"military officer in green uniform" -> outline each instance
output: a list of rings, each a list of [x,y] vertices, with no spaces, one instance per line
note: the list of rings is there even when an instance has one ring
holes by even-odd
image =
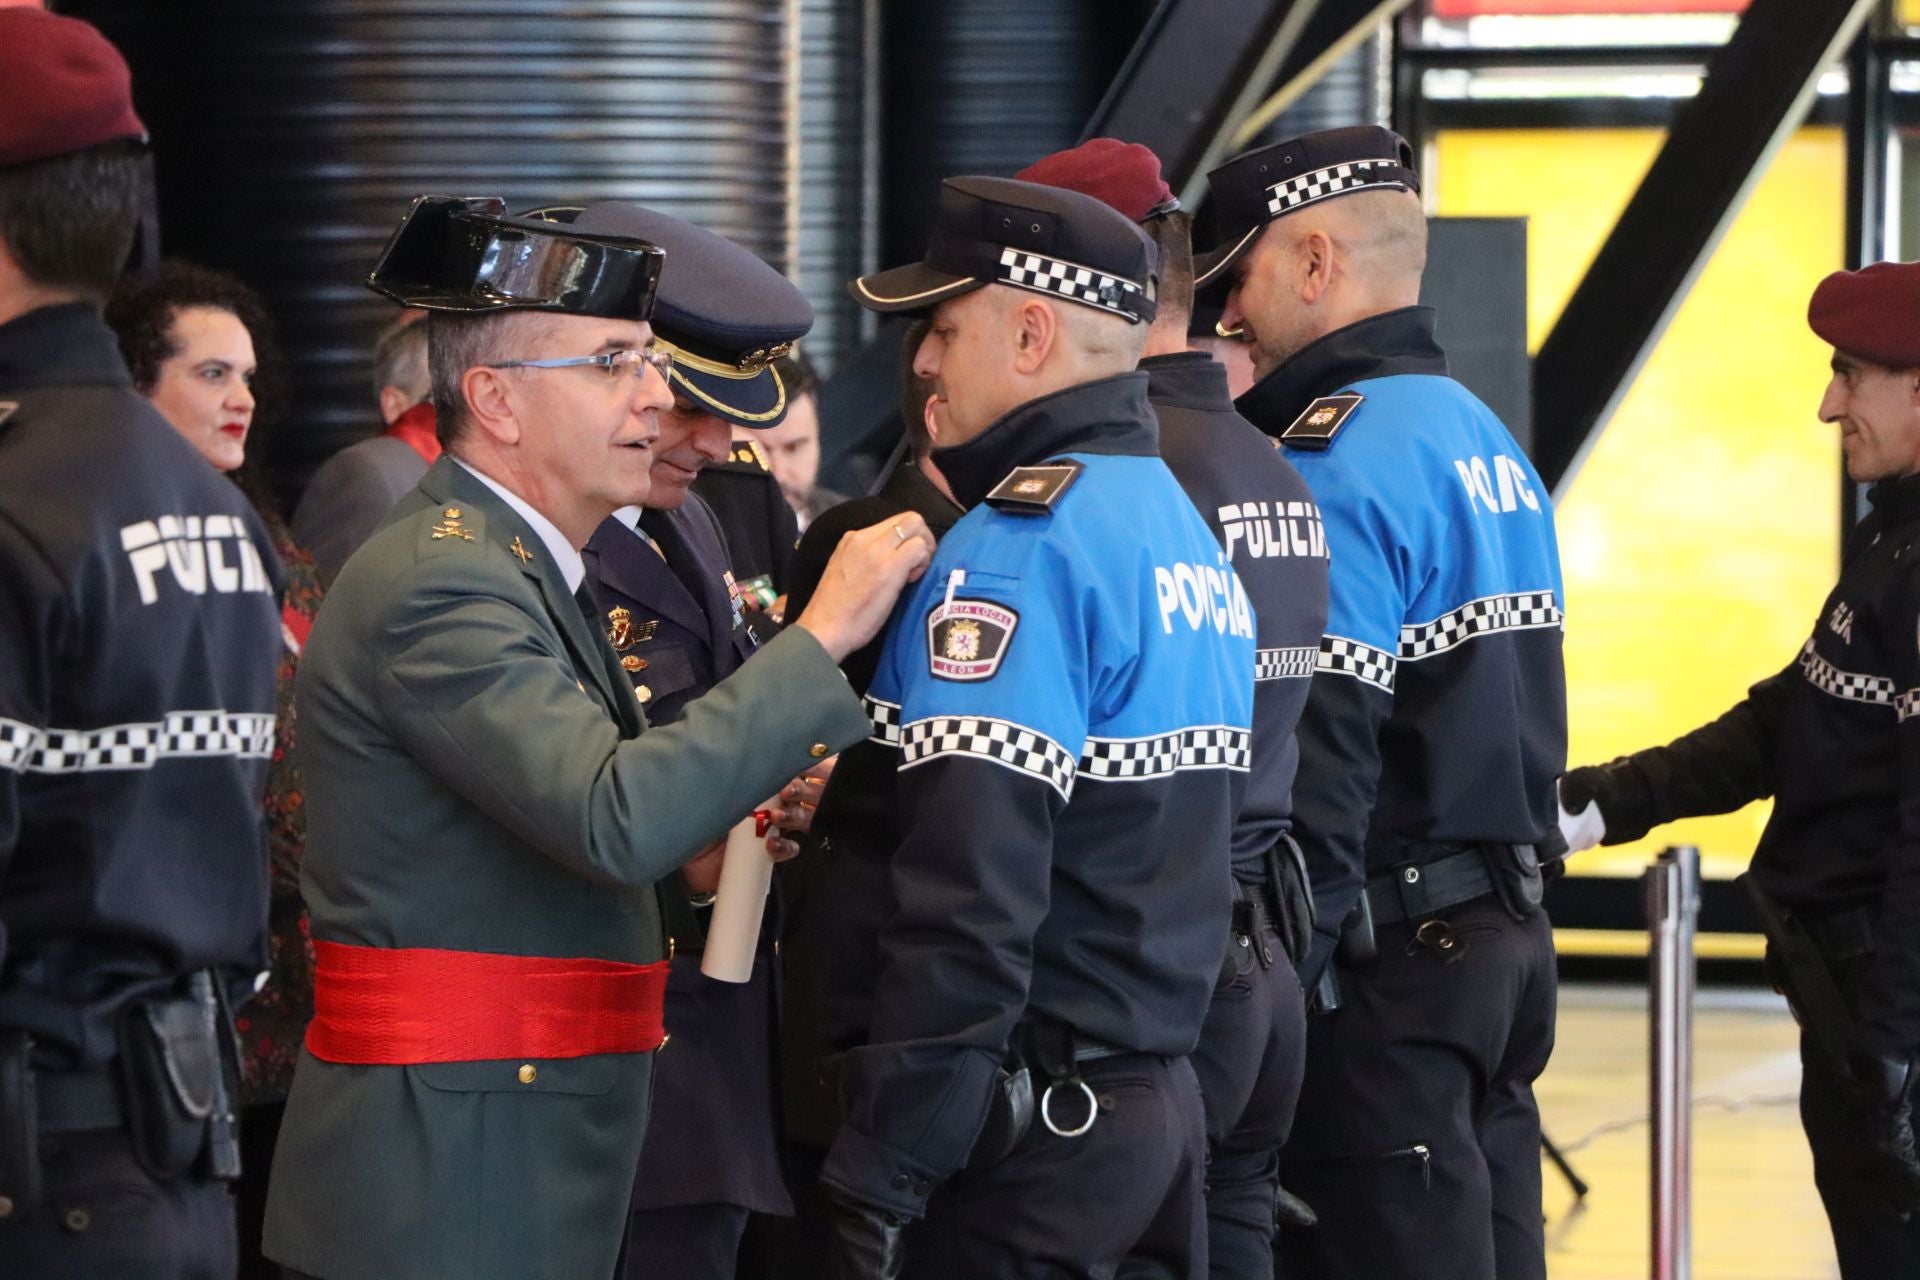
[[[877,632],[902,584],[922,572],[932,545],[913,516],[851,534],[809,610],[738,674],[686,708],[678,725],[651,730],[592,614],[578,548],[615,507],[646,501],[657,413],[671,401],[647,320],[663,254],[647,242],[506,216],[499,200],[418,199],[369,284],[406,305],[427,307],[436,416],[446,454],[340,573],[305,652],[300,682],[310,821],[304,881],[316,951],[316,1011],[296,1073],[270,1188],[265,1251],[294,1275],[333,1280],[612,1277],[618,1263],[658,1045],[666,953],[654,885],[806,766],[866,735],[870,725],[834,664]]]

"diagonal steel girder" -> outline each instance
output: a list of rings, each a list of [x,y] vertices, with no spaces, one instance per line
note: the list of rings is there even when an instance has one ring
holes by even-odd
[[[1838,58],[1869,16],[1875,0],[1752,0],[1730,40],[1711,59],[1698,95],[1679,107],[1663,147],[1533,360],[1534,460],[1545,482],[1561,496],[1776,150],[1804,117],[1822,72]]]
[[[1159,156],[1166,181],[1185,203],[1192,204],[1207,169],[1226,154],[1238,125],[1262,98],[1320,8],[1342,6],[1347,0],[1161,0],[1087,125],[1082,137],[1112,136],[1147,145]]]

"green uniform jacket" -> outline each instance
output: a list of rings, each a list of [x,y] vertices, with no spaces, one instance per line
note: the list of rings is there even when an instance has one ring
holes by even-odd
[[[655,962],[666,953],[654,884],[799,771],[870,732],[862,707],[822,647],[806,632],[790,628],[669,727],[647,730],[628,681],[531,527],[480,481],[443,457],[336,579],[304,652],[298,680],[309,828],[303,882],[314,938],[359,945]],[[265,1253],[324,1280],[608,1280],[615,1267],[646,1124],[652,1061],[643,1054],[389,1066],[328,1064],[302,1051],[279,1139],[266,1221]]]

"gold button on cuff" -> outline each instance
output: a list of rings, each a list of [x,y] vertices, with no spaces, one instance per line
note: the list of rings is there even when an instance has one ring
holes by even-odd
[[[537,1069],[532,1063],[520,1065],[517,1074],[518,1080],[523,1084],[532,1084],[537,1078]]]
[[[829,753],[829,749],[825,743],[817,742],[809,748],[809,755],[815,759],[820,759],[826,757]]]

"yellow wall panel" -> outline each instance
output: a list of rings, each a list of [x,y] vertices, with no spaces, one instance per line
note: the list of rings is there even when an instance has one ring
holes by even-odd
[[[1839,457],[1835,433],[1815,417],[1830,351],[1805,328],[1805,304],[1815,282],[1840,265],[1844,231],[1844,141],[1838,128],[1808,128],[1784,145],[1697,282],[1558,509],[1566,592],[1571,764],[1596,762],[1667,740],[1714,717],[1739,699],[1748,685],[1787,664],[1801,645],[1838,570]],[[1433,187],[1436,213],[1529,216],[1530,336],[1537,347],[1662,141],[1658,130],[1451,131],[1438,139]],[[1741,870],[1766,819],[1765,805],[1733,815],[1674,824],[1638,845],[1589,852],[1573,864],[1581,875],[1636,875],[1659,845],[1698,842],[1714,875]]]

